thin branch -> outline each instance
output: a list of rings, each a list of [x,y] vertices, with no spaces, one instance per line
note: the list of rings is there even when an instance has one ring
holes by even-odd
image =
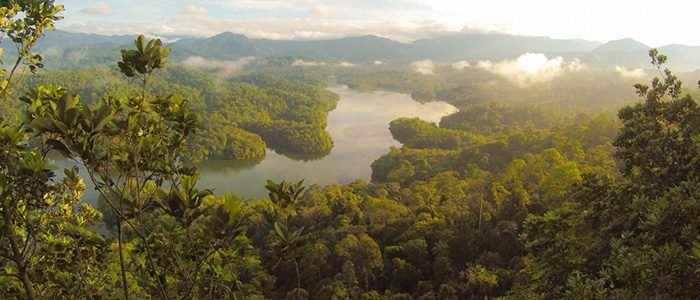
[[[152,257],[148,240],[124,214],[117,208],[104,191],[100,186],[96,180],[94,174],[92,170],[86,166],[86,168],[93,183],[110,207],[118,216],[124,220],[134,232],[144,243],[147,254],[148,259],[154,273],[156,280],[157,285],[164,299],[168,299],[167,295],[160,281],[158,272]]]

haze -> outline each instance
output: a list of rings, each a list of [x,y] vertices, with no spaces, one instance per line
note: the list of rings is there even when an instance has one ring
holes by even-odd
[[[134,34],[146,31],[154,35],[210,36],[226,31],[236,32],[254,38],[279,39],[323,39],[358,35],[373,34],[401,41],[411,41],[416,39],[463,31],[475,31],[502,32],[521,35],[539,35],[557,38],[579,38],[603,42],[623,38],[633,38],[654,47],[669,44],[699,45],[694,29],[700,27],[696,12],[700,10],[700,2],[679,0],[665,1],[662,6],[666,11],[657,9],[658,2],[649,0],[635,1],[561,1],[551,0],[529,1],[508,0],[488,1],[458,1],[438,0],[434,1],[360,0],[341,1],[335,0],[245,0],[237,1],[215,0],[194,1],[188,0],[160,1],[148,0],[138,1],[132,0],[120,1],[66,0],[66,21],[59,23],[59,28],[70,31],[106,34]]]

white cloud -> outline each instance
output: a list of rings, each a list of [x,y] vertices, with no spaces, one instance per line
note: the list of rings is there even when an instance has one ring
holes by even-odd
[[[567,70],[573,72],[578,72],[582,70],[587,69],[588,66],[583,63],[582,63],[580,59],[576,58],[567,65]]]
[[[383,63],[383,61],[377,60],[376,60],[372,63],[375,65],[382,65]]]
[[[513,60],[506,60],[496,63],[489,61],[478,61],[476,67],[502,76],[514,83],[521,86],[531,84],[548,82],[561,75],[566,71],[573,72],[578,72],[586,67],[577,59],[567,63],[562,57],[557,57],[550,59],[543,54],[537,53],[526,53]]]
[[[616,65],[615,68],[616,71],[621,77],[626,78],[639,78],[644,77],[646,76],[646,72],[643,68],[629,69]]]
[[[356,64],[351,64],[353,63],[342,61],[344,62],[340,62],[339,66],[342,67],[354,67],[355,65]]]
[[[315,6],[311,9],[311,15],[315,17],[327,17],[333,14],[336,10],[336,8],[332,6],[324,5],[320,4]]]
[[[677,43],[697,45],[697,35],[688,30],[678,30],[659,35],[657,23],[662,23],[669,28],[696,28],[700,26],[700,19],[694,16],[700,8],[700,1],[670,0],[663,2],[670,7],[683,7],[672,14],[658,14],[653,8],[654,0],[637,0],[630,6],[631,1],[590,0],[584,5],[578,2],[555,0],[523,1],[513,0],[482,1],[474,0],[352,0],[346,1],[328,0],[192,0],[158,1],[154,0],[118,1],[108,0],[121,12],[130,12],[111,18],[101,18],[97,27],[82,27],[85,32],[131,34],[149,31],[143,27],[151,28],[163,23],[177,28],[177,34],[210,36],[225,31],[233,31],[231,27],[245,27],[236,31],[256,38],[255,32],[293,38],[293,32],[307,28],[333,37],[362,34],[373,34],[405,40],[426,37],[425,32],[440,28],[443,32],[458,32],[463,28],[487,29],[525,35],[548,36],[558,38],[582,38],[591,40],[604,41],[630,37],[653,46]],[[210,11],[216,8],[217,21],[203,21],[207,24],[193,24],[195,20],[181,23],[173,17],[189,3],[208,7]],[[85,24],[90,20],[80,13],[70,10],[66,14],[66,19],[58,26],[63,29],[73,29]],[[79,2],[86,6],[102,3],[98,0],[68,2]],[[89,8],[87,12],[104,13],[111,10]],[[327,20],[329,24],[312,24],[314,20]],[[299,26],[286,27],[296,23],[307,23]],[[648,22],[651,18],[659,22]]]
[[[95,15],[101,15],[105,16],[108,15],[112,15],[116,13],[116,10],[109,5],[106,1],[99,1],[98,5],[87,7],[81,9],[81,12],[88,14]]]
[[[464,60],[463,61],[459,61],[454,63],[451,65],[453,69],[460,71],[470,67],[471,65],[468,61]]]
[[[185,59],[182,63],[185,67],[209,70],[214,71],[217,76],[224,78],[229,78],[237,73],[246,65],[250,63],[256,59],[254,57],[250,57],[242,58],[237,60],[231,61],[210,60],[202,57],[197,56],[193,56]]]
[[[184,11],[186,14],[195,15],[206,15],[208,12],[206,8],[198,6],[194,4],[190,4],[185,7]]]
[[[321,62],[321,63],[313,61],[305,61],[301,59],[297,59],[293,61],[292,66],[306,67],[310,67],[323,66],[326,64]]]
[[[396,19],[356,19],[334,18],[303,18],[281,17],[233,19],[201,14],[183,14],[169,16],[162,20],[155,21],[125,22],[116,19],[94,20],[82,22],[62,23],[61,29],[78,32],[86,32],[111,35],[116,34],[139,34],[145,32],[151,32],[157,34],[173,34],[197,36],[213,36],[222,32],[233,32],[245,35],[250,38],[292,40],[310,40],[338,38],[352,36],[376,35],[399,41],[409,42],[422,38],[445,34],[452,31],[442,23],[432,21],[424,18]],[[164,28],[168,28],[168,32],[164,32]]]
[[[426,75],[430,75],[434,74],[435,66],[435,65],[431,60],[427,59],[426,60],[416,61],[410,64],[412,68],[415,72]]]

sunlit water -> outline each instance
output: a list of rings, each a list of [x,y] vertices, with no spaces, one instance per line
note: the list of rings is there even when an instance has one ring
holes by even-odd
[[[231,192],[246,198],[257,198],[266,197],[265,183],[267,179],[294,181],[304,179],[306,185],[315,184],[348,183],[358,179],[370,180],[371,174],[371,163],[389,150],[391,146],[401,146],[392,137],[388,128],[391,121],[399,117],[418,117],[429,122],[439,122],[441,117],[456,111],[455,107],[443,102],[420,103],[413,100],[409,95],[390,92],[378,92],[360,93],[344,87],[333,87],[329,89],[341,96],[336,109],[329,113],[327,128],[333,138],[334,146],[330,153],[322,158],[306,161],[292,159],[268,149],[266,157],[258,163],[217,160],[205,162],[198,165],[201,175],[199,187],[212,189],[219,195]],[[95,194],[88,183],[87,201],[94,204]],[[71,163],[61,162],[55,164],[66,168]]]

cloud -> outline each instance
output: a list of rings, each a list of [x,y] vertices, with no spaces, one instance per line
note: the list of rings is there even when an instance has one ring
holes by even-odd
[[[430,75],[434,74],[435,66],[435,65],[431,60],[427,59],[426,60],[416,61],[412,63],[411,62],[411,66],[415,72],[426,75]]]
[[[293,66],[306,67],[310,67],[323,66],[326,64],[321,62],[321,63],[313,61],[305,61],[301,59],[297,59],[293,61],[291,65]]]
[[[355,65],[355,64],[348,62],[342,61],[344,62],[340,62],[339,65],[341,67],[354,67]]]
[[[504,77],[517,85],[524,85],[548,82],[561,75],[565,72],[577,72],[585,68],[585,65],[577,59],[567,63],[562,57],[557,57],[550,59],[545,55],[540,53],[526,53],[513,60],[506,60],[495,63],[491,61],[478,61],[476,67]]]
[[[472,65],[467,61],[459,61],[457,62],[456,62],[451,65],[453,69],[458,70],[456,71],[461,71],[465,69],[470,67]]]
[[[55,47],[50,47],[39,52],[41,53],[41,54],[44,58],[49,57],[58,57],[63,54],[63,50],[60,49]]]
[[[626,78],[639,78],[644,77],[646,76],[646,72],[643,68],[629,69],[616,65],[615,68],[616,71],[621,77]]]
[[[376,60],[372,63],[375,65],[381,65],[385,62],[378,60]]]
[[[101,15],[105,16],[108,15],[112,15],[116,13],[116,10],[109,5],[106,1],[100,1],[99,4],[81,9],[81,12],[88,14],[95,15]]]
[[[311,16],[318,17],[327,17],[331,15],[337,11],[336,7],[320,4],[318,4],[313,7],[310,12]]]
[[[190,4],[185,7],[184,11],[186,14],[195,15],[206,15],[208,12],[206,8],[198,6],[194,4]]]
[[[229,78],[240,71],[246,65],[250,63],[256,59],[254,57],[250,57],[242,58],[237,60],[229,61],[211,60],[201,57],[197,56],[193,56],[185,59],[182,63],[185,67],[201,69],[215,71],[216,76],[223,78]]]
[[[587,68],[587,65],[583,64],[580,59],[576,58],[567,65],[567,70],[573,72],[578,72]]]
[[[251,38],[287,40],[312,40],[340,38],[350,36],[376,35],[402,42],[410,42],[417,39],[446,34],[452,32],[445,24],[424,18],[378,19],[317,18],[307,17],[276,17],[242,18],[238,19],[226,18],[203,14],[184,13],[171,15],[157,21],[148,20],[137,22],[112,18],[59,24],[60,29],[77,32],[86,32],[110,35],[119,34],[139,34],[145,32],[151,32],[157,34],[173,34],[193,36],[213,36],[222,32],[235,32]]]

